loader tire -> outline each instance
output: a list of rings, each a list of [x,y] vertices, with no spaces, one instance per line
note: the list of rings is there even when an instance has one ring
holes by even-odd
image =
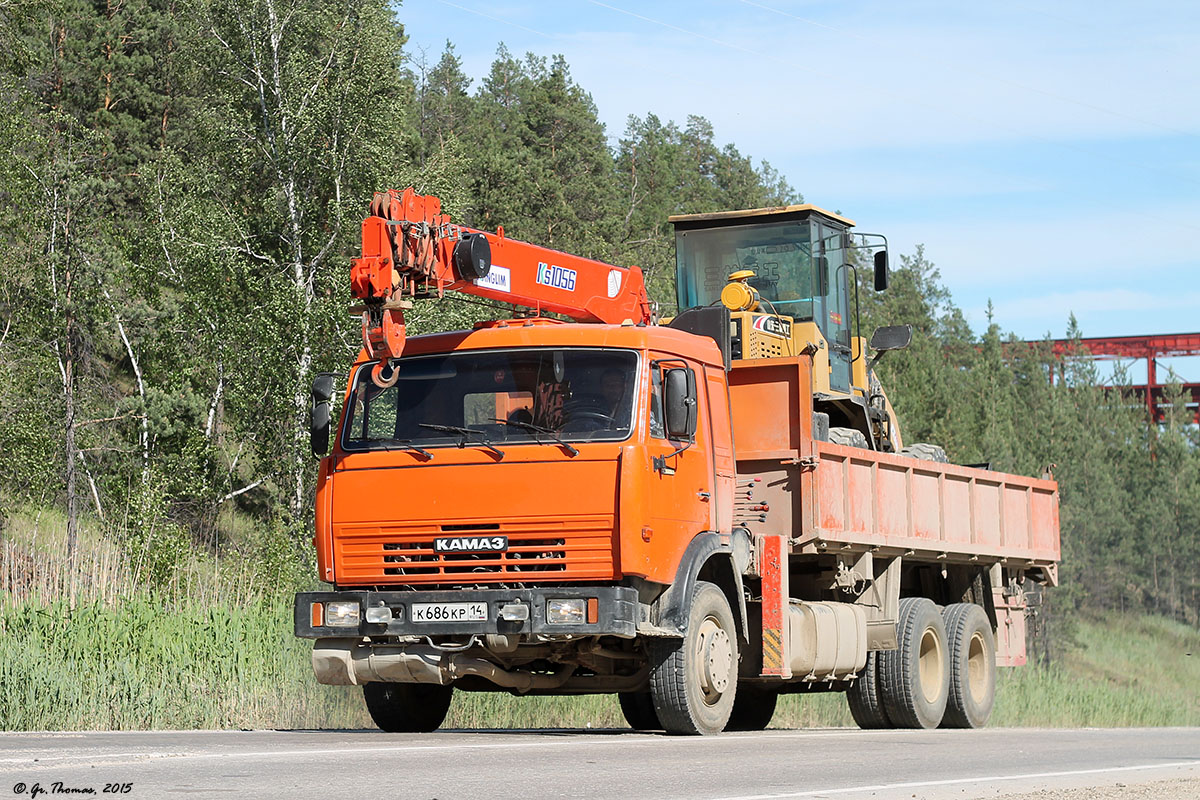
[[[725,728],[733,708],[737,686],[738,656],[738,635],[728,601],[722,591],[713,584],[701,581],[695,584],[686,630],[682,639],[653,639],[650,644],[651,667],[650,686],[656,714],[666,732],[673,734],[717,734]]]
[[[446,717],[453,695],[452,687],[433,684],[417,684],[373,682],[363,685],[364,700],[371,718],[382,731],[394,733],[432,732],[440,726]]]
[[[854,720],[861,729],[883,729],[893,727],[887,715],[883,704],[878,669],[878,661],[879,651],[872,651],[868,653],[866,665],[856,680],[846,692],[849,709]]]
[[[891,651],[877,651],[877,666],[885,711],[892,724],[900,728],[935,728],[941,723],[947,704],[949,692],[949,663],[946,631],[942,616],[933,602],[925,598],[901,598],[897,631],[899,648]]]
[[[623,692],[618,694],[619,704],[625,719],[632,729],[639,731],[662,730],[663,726],[659,721],[654,705],[653,699],[648,691],[642,692]]]
[[[865,435],[860,431],[854,428],[836,427],[829,427],[829,440],[831,443],[864,449],[869,449],[870,447]]]
[[[941,725],[948,728],[982,728],[988,721],[994,704],[996,683],[996,660],[994,635],[987,615],[979,605],[971,603],[960,603],[947,606],[943,612],[949,647],[950,678],[948,703]]]
[[[766,729],[774,715],[779,694],[777,691],[743,683],[738,688],[729,722],[725,726],[725,731],[760,731]]]
[[[949,463],[949,460],[943,447],[927,443],[916,443],[902,448],[898,454],[903,456],[942,463]]]

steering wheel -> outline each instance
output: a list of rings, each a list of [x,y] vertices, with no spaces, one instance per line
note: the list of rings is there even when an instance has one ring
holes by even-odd
[[[600,412],[588,410],[577,410],[569,412],[570,418],[567,423],[568,425],[577,421],[582,421],[597,422],[602,424],[606,427],[611,427],[615,425],[615,421],[612,416]]]

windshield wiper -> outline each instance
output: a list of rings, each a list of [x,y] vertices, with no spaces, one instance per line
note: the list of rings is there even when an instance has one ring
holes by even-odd
[[[513,420],[508,420],[497,418],[491,418],[492,421],[506,425],[516,427],[534,433],[534,439],[540,444],[541,442],[535,434],[543,434],[547,435],[566,450],[572,457],[579,455],[579,450],[564,440],[554,431],[550,429],[530,423]]]
[[[423,423],[418,423],[419,427],[445,433],[458,433],[462,438],[457,446],[462,449],[468,441],[473,441],[494,453],[501,459],[505,456],[504,452],[492,445],[488,437],[483,432],[469,428],[454,426]]]
[[[433,460],[433,454],[427,450],[412,444],[411,440],[387,439],[389,440],[382,440],[382,445],[376,449],[391,450],[401,450],[414,452],[420,455],[426,460]]]

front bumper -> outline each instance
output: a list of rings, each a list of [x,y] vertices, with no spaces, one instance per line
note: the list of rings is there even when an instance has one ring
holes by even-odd
[[[527,589],[475,589],[395,592],[355,591],[297,593],[294,611],[295,634],[298,638],[433,636],[449,636],[478,634],[607,635],[630,639],[635,636],[639,611],[637,591],[629,587],[613,586],[576,587],[542,587]],[[488,606],[488,619],[474,622],[412,622],[411,606],[416,603],[459,603],[484,601]],[[548,599],[596,599],[595,622],[565,624],[547,622],[546,607]],[[357,627],[313,625],[311,609],[314,602],[359,601],[361,621]],[[528,620],[500,619],[500,608],[521,602],[529,608]],[[366,622],[366,609],[384,606],[392,610],[392,618],[386,622]]]

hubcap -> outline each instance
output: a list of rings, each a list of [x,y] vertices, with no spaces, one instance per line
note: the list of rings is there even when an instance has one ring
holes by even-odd
[[[932,628],[926,628],[921,637],[919,651],[918,662],[921,690],[927,703],[933,704],[938,701],[942,689],[944,664],[942,654],[942,646],[936,631]]]
[[[975,704],[981,704],[985,701],[987,694],[987,680],[989,672],[983,635],[977,632],[972,635],[969,643],[967,664],[968,686],[970,695]]]
[[[700,627],[698,639],[697,656],[701,686],[706,704],[714,704],[728,690],[730,683],[730,674],[733,661],[733,651],[730,638],[715,619],[709,617],[704,620]]]

